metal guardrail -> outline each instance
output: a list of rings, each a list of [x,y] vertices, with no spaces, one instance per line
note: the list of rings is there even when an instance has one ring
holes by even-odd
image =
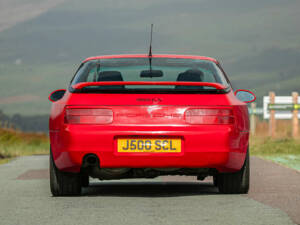
[[[278,104],[268,104],[268,110],[273,110],[284,111],[295,110],[300,109],[300,104],[282,104],[276,103]]]
[[[279,104],[268,104],[268,110],[283,111],[291,111],[300,109],[300,104],[281,104],[277,103]],[[262,115],[264,113],[263,108],[256,108],[252,109],[251,107],[248,107],[249,114]]]

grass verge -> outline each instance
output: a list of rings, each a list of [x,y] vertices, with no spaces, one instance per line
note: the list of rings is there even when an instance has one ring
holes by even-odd
[[[28,155],[43,154],[48,154],[49,150],[49,141],[48,137],[44,134],[28,133],[23,133],[15,130],[9,129],[0,129],[0,163],[4,163],[11,159],[15,157]]]
[[[250,138],[250,144],[251,154],[257,156],[273,161],[286,166],[300,171],[300,140],[295,140],[287,138],[281,138],[273,139],[266,137],[262,137],[256,136]]]

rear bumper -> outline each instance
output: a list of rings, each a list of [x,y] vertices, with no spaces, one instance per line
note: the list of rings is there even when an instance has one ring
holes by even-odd
[[[100,160],[100,167],[105,168],[118,168],[122,167],[133,168],[214,168],[222,172],[230,172],[239,170],[243,165],[247,149],[249,136],[248,132],[240,132],[231,125],[216,126],[218,125],[186,126],[167,127],[159,126],[123,126],[101,126],[79,125],[69,125],[58,131],[50,131],[51,145],[55,163],[58,168],[65,171],[74,172],[79,172],[82,164],[83,157],[87,154],[96,154]],[[116,141],[118,137],[134,137],[138,137],[161,138],[159,137],[178,138],[182,138],[182,151],[179,153],[118,153]]]

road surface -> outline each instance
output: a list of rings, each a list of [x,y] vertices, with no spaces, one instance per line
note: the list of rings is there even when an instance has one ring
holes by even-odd
[[[57,198],[51,197],[49,188],[48,163],[48,156],[32,156],[19,158],[9,163],[0,166],[0,225],[42,225],[52,224],[56,225],[103,224],[107,225],[126,224],[134,225],[149,224],[192,225],[196,224],[207,225],[249,225],[281,225],[300,224],[300,173],[296,171],[256,158],[251,157],[252,171],[251,192],[247,195],[224,195],[218,194],[217,190],[212,184],[210,179],[200,182],[191,177],[162,177],[152,180],[139,180],[107,181],[103,182],[92,180],[91,188],[84,188],[82,197],[61,197]]]

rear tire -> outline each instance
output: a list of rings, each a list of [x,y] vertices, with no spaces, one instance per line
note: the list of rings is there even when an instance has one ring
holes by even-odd
[[[213,185],[217,187],[218,185],[218,179],[217,181],[218,177],[217,179],[218,175],[214,175],[213,178]]]
[[[79,173],[68,173],[60,171],[55,165],[52,154],[52,152],[50,152],[50,186],[51,192],[53,196],[77,196],[81,194],[81,177]]]
[[[250,176],[250,168],[249,155],[249,151],[248,149],[244,164],[240,171],[233,173],[221,173],[217,175],[217,185],[220,193],[227,194],[247,194],[249,190]]]
[[[81,186],[84,187],[89,187],[89,176],[87,175],[82,175],[81,178]]]

